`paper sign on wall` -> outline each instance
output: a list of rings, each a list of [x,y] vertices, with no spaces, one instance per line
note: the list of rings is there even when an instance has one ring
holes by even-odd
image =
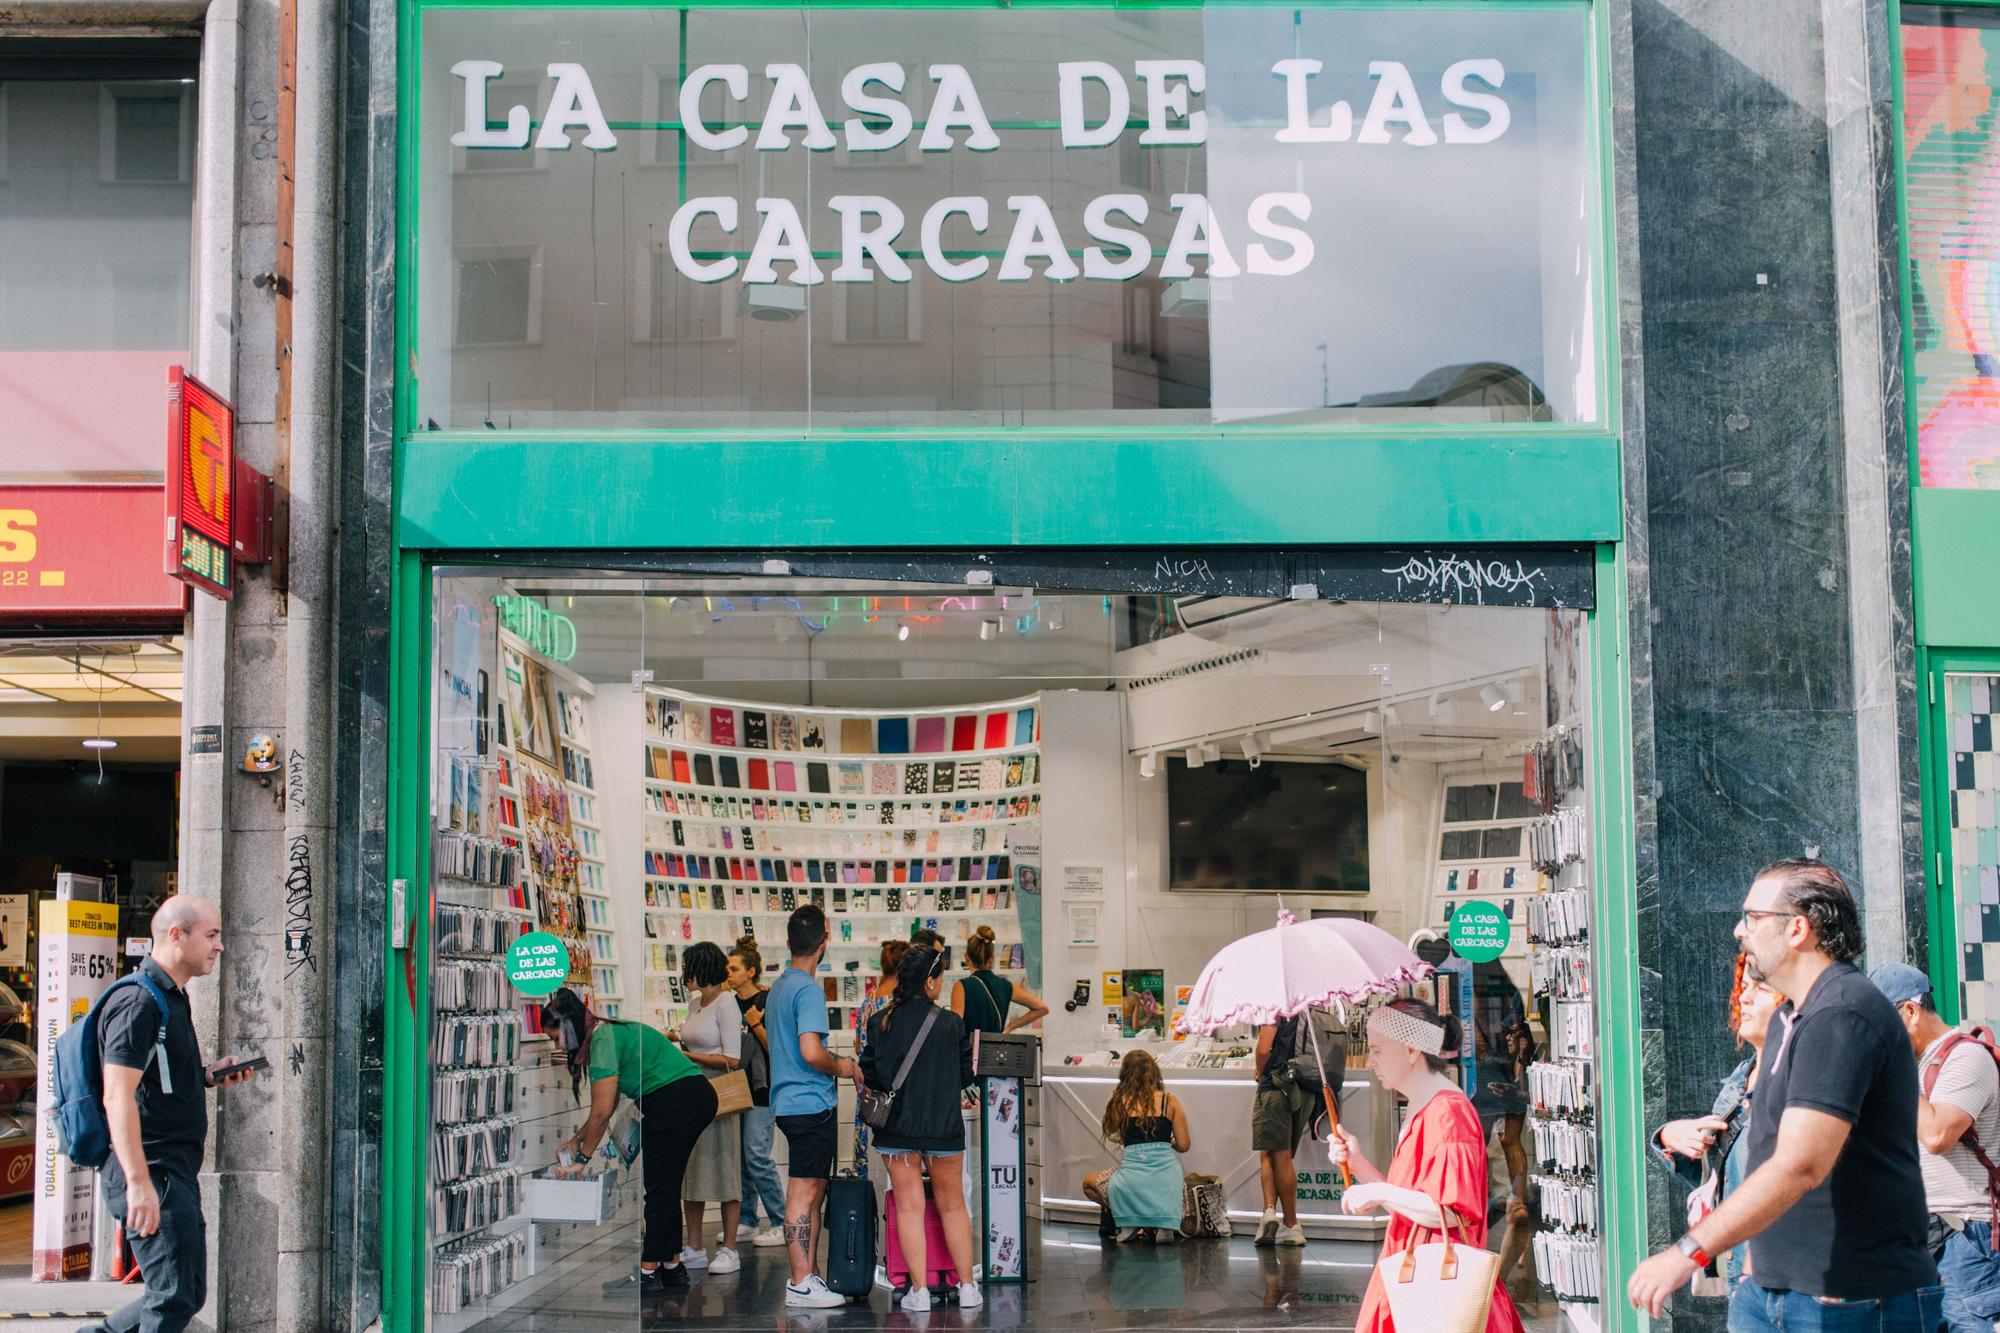
[[[1063,867],[1064,890],[1070,897],[1102,897],[1105,890],[1105,872],[1102,864],[1072,864],[1066,863]]]
[[[1101,908],[1095,904],[1067,903],[1066,908],[1068,916],[1070,943],[1071,947],[1094,947],[1098,945]]]

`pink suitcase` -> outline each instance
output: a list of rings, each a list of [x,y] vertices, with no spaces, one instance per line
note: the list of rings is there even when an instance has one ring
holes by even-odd
[[[925,1208],[924,1223],[926,1264],[925,1285],[932,1288],[958,1284],[959,1278],[953,1267],[941,1226],[940,1217],[927,1185],[925,1192]],[[885,1197],[886,1228],[885,1249],[885,1266],[891,1285],[899,1288],[910,1284],[909,1271],[900,1246],[894,1190],[888,1190]]]

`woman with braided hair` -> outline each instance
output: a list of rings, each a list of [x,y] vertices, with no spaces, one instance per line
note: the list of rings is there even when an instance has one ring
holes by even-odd
[[[1354,1136],[1341,1127],[1327,1138],[1333,1163],[1349,1167],[1356,1183],[1343,1193],[1342,1210],[1355,1216],[1380,1208],[1390,1214],[1382,1256],[1401,1253],[1415,1231],[1418,1244],[1441,1240],[1448,1220],[1453,1237],[1480,1248],[1487,1240],[1488,1158],[1478,1112],[1447,1074],[1464,1039],[1459,1021],[1416,999],[1397,999],[1377,1008],[1368,1020],[1368,1063],[1384,1086],[1407,1100],[1409,1115],[1386,1173],[1367,1160]],[[1374,1273],[1363,1299],[1356,1333],[1396,1333],[1379,1271]],[[1496,1281],[1488,1311],[1486,1333],[1524,1333],[1522,1321],[1503,1285]]]

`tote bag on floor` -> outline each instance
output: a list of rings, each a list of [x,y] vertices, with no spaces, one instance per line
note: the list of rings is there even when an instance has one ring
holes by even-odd
[[[1405,1248],[1378,1261],[1377,1267],[1395,1328],[1415,1333],[1484,1333],[1498,1269],[1498,1256],[1464,1242],[1461,1220],[1461,1242],[1454,1244],[1450,1230],[1455,1214],[1439,1205],[1445,1225],[1442,1242],[1416,1243],[1421,1228],[1413,1227]]]

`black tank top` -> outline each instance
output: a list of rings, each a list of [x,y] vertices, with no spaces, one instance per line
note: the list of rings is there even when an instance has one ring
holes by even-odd
[[[1153,1143],[1172,1143],[1173,1127],[1171,1115],[1162,1115],[1129,1117],[1123,1128],[1122,1143],[1126,1146]]]

